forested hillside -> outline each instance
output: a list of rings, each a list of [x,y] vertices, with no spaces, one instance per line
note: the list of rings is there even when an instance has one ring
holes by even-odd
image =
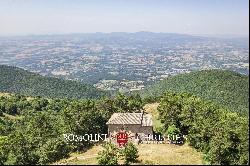
[[[244,114],[248,114],[249,104],[249,76],[242,75],[231,71],[215,70],[206,70],[202,71],[193,72],[186,74],[182,74],[174,76],[171,76],[166,79],[147,88],[142,92],[142,96],[152,96],[154,97],[162,95],[164,91],[181,92],[187,92],[200,97],[207,100],[210,100],[221,105],[225,106],[231,110],[239,112]]]
[[[211,102],[205,101],[193,95],[185,93],[172,93],[168,92],[163,95],[160,101],[160,105],[158,106],[159,118],[164,125],[162,131],[169,133],[176,133],[187,136],[187,142],[196,149],[204,153],[204,160],[213,165],[243,165],[249,163],[249,122],[247,117],[243,117],[236,113],[223,108]]]
[[[0,92],[5,92],[16,93],[25,95],[30,96],[39,96],[53,98],[74,98],[78,99],[85,98],[96,98],[101,96],[105,93],[99,91],[92,86],[74,81],[58,79],[59,78],[46,77],[33,73],[27,71],[19,68],[1,65],[0,66]]]
[[[46,164],[51,163],[68,156],[70,152],[82,151],[87,149],[94,143],[89,141],[65,141],[63,134],[69,133],[80,136],[89,133],[107,133],[107,128],[106,123],[113,113],[118,112],[129,112],[140,111],[142,108],[142,102],[140,96],[131,96],[127,97],[123,95],[119,95],[111,99],[109,98],[103,98],[100,100],[87,100],[49,99],[38,97],[27,97],[19,95],[13,95],[11,94],[6,96],[0,96],[0,165],[23,165]]]

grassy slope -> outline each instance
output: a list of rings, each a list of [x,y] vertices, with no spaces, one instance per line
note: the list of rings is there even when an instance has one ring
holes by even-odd
[[[17,93],[22,94],[28,96],[40,96],[52,98],[78,98],[76,99],[85,98],[96,98],[104,94],[97,90],[92,86],[74,81],[64,80],[56,78],[49,77],[45,77],[34,73],[29,72],[19,68],[7,66],[0,65],[0,91],[3,92]]]
[[[165,91],[184,92],[188,92],[205,99],[210,100],[227,107],[233,111],[244,112],[244,114],[247,114],[249,107],[249,77],[233,72],[229,71],[217,70],[205,70],[203,71],[193,72],[186,74],[182,74],[170,77],[166,79],[147,88],[142,92],[144,96],[159,96]]]
[[[201,154],[197,152],[192,148],[186,144],[181,146],[170,144],[141,144],[137,146],[139,151],[139,162],[134,164],[147,164],[168,165],[199,165],[203,164],[202,158]],[[77,154],[78,153],[72,153],[68,159],[63,159],[55,163],[52,164],[54,165],[62,165],[60,164],[67,165],[96,165],[98,164],[97,157],[98,152],[102,150],[102,147],[99,145],[93,147],[86,152]]]
[[[203,164],[202,158],[201,154],[196,151],[192,148],[186,144],[182,145],[182,146],[170,144],[142,144],[138,146],[139,152],[139,158],[140,164],[144,164],[149,163],[159,165],[199,165]]]

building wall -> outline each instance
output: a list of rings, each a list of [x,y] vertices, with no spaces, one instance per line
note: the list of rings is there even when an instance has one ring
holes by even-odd
[[[142,133],[145,133],[146,135],[151,134],[149,135],[153,135],[153,127],[151,126],[142,126],[140,129],[141,134]]]
[[[146,135],[151,134],[151,135],[153,134],[153,130],[152,126],[147,126],[135,125],[131,124],[133,125],[117,125],[109,124],[108,126],[108,130],[109,134],[111,133],[118,132],[123,128],[127,131],[129,132],[130,130],[133,134],[137,133],[140,134],[144,134]]]

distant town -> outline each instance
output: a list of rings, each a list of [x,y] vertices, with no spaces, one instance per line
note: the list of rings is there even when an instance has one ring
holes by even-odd
[[[231,39],[211,38],[193,36],[176,34],[161,34],[146,32],[140,32],[136,33],[119,33],[101,34],[103,33],[87,34],[57,35],[37,36],[11,37],[0,37],[0,64],[17,66],[42,75],[50,76],[79,81],[92,84],[97,88],[102,90],[126,92],[144,89],[145,86],[161,80],[173,75],[197,70],[214,69],[224,69],[231,70],[248,75],[249,65],[249,52],[248,39],[241,39],[235,38]]]

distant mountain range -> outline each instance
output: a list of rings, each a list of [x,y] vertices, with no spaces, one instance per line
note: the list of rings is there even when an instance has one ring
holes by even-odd
[[[16,93],[29,96],[39,96],[53,98],[73,98],[77,99],[90,98],[98,98],[104,95],[104,92],[99,91],[91,85],[85,84],[79,82],[68,80],[64,80],[56,78],[49,77],[45,77],[28,71],[15,67],[0,65],[0,92]]]
[[[249,38],[249,35],[238,35],[230,34],[226,35],[220,34],[213,34],[215,35],[209,34],[186,34],[176,33],[158,32],[143,31],[139,31],[137,32],[114,32],[106,33],[102,32],[88,33],[77,33],[59,34],[33,34],[18,36],[21,37],[40,37],[61,36],[66,36],[85,37],[83,36],[90,37],[96,36],[103,37],[119,37],[124,36],[129,37],[133,36],[140,37],[152,36],[159,37],[171,37],[175,36],[184,37],[205,38],[222,38],[226,39],[233,38]],[[9,37],[7,36],[2,36],[5,37]],[[15,37],[19,37],[17,36],[12,36]]]
[[[218,70],[204,70],[202,71],[193,72],[186,74],[180,74],[175,76],[171,76],[164,80],[160,81],[160,82],[146,88],[142,93],[143,96],[160,96],[164,91],[183,92],[187,92],[203,98],[217,103],[226,107],[234,111],[239,112],[244,114],[248,114],[249,106],[249,76],[242,75],[235,72],[230,71]]]
[[[10,36],[0,37],[0,38],[13,38],[23,40],[41,39],[52,40],[58,39],[63,40],[69,40],[73,39],[77,41],[83,41],[87,40],[89,44],[91,43],[108,44],[119,44],[134,45],[135,43],[139,44],[138,43],[149,46],[158,46],[163,44],[167,44],[169,46],[188,42],[201,42],[210,40],[215,41],[237,41],[237,42],[248,46],[249,41],[249,37],[238,37],[213,35],[196,35],[173,33],[160,33],[144,31],[141,31],[132,33],[126,32],[115,32],[105,33],[101,32],[91,33],[80,33],[58,34],[50,34],[34,35],[14,36]]]
[[[171,40],[169,39],[176,40],[184,40],[184,39],[188,41],[193,40],[202,40],[202,39],[206,40],[209,38],[195,35],[182,34],[174,33],[159,33],[143,31],[140,32],[131,33],[125,32],[118,32],[104,33],[100,32],[92,33],[82,33],[62,34],[56,34],[32,35],[16,36],[12,36],[12,37],[16,38],[16,39],[20,38],[21,39],[34,39],[32,38],[39,39],[39,38],[46,39],[70,39],[74,38],[78,40],[86,40],[84,39],[91,40],[97,40],[101,43],[104,39],[106,43],[109,40],[118,40],[120,41],[124,39],[140,41],[141,40],[145,40],[150,43],[150,40],[167,40],[165,39]],[[10,37],[5,37],[8,38],[12,38]]]

